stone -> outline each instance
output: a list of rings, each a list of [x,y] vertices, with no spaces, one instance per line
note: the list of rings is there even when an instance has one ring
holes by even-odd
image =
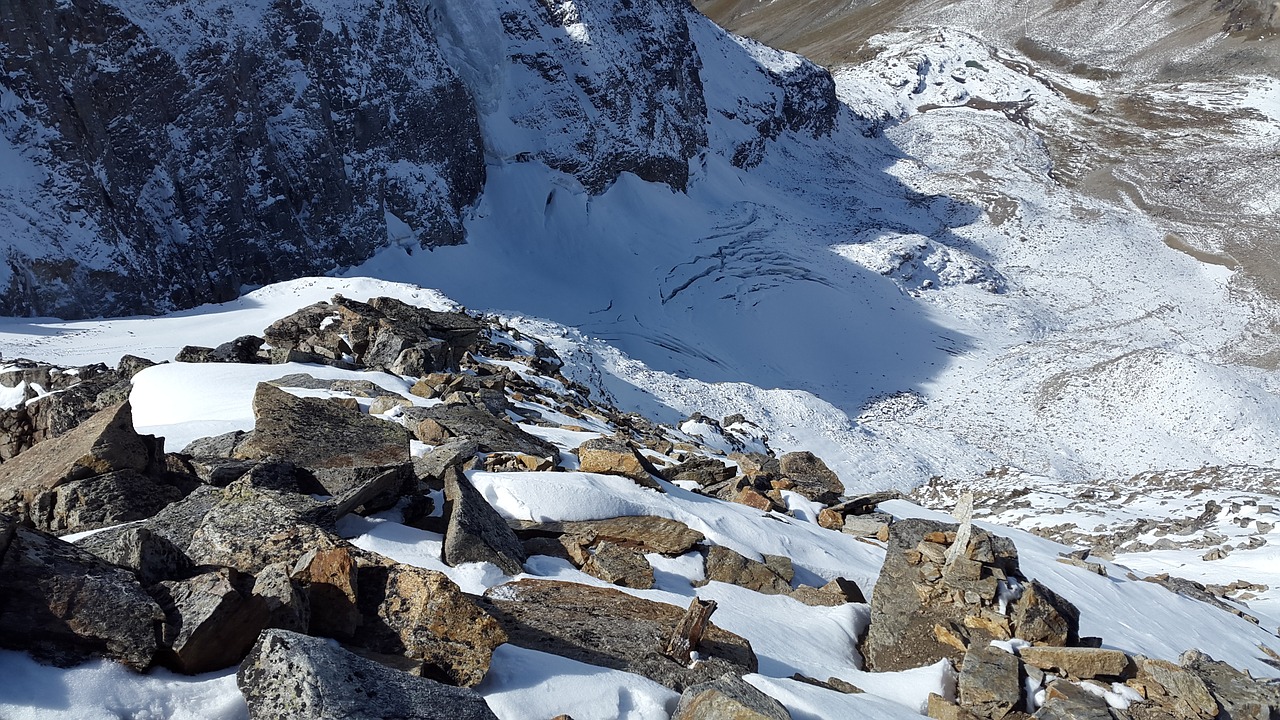
[[[519,453],[492,453],[485,456],[482,467],[487,472],[544,472],[556,469],[556,462],[550,458],[540,457]]]
[[[658,553],[670,556],[677,556],[692,550],[706,539],[703,534],[678,521],[656,516],[625,516],[608,519],[585,521],[552,521],[544,522],[522,521],[511,521],[511,525],[519,535],[526,537],[555,537],[566,535],[598,541],[610,541],[621,545],[632,546],[645,553]]]
[[[661,646],[684,617],[684,608],[633,597],[621,591],[559,581],[526,579],[491,588],[485,593],[484,606],[503,624],[513,644],[595,665],[642,675],[679,692],[691,685],[715,679],[727,672],[739,675],[756,671],[757,661],[747,640],[709,624],[697,648],[701,661],[691,666],[674,661],[661,652]]]
[[[927,703],[926,716],[935,720],[977,720],[975,716],[966,709],[935,693],[930,693]]]
[[[445,472],[444,481],[445,508],[444,515],[448,520],[443,546],[443,560],[452,567],[467,562],[490,562],[509,575],[521,574],[526,556],[522,545],[504,518],[495,511],[458,468],[454,467]]]
[[[315,470],[392,466],[410,462],[409,436],[403,427],[345,408],[321,398],[298,397],[267,383],[258,383],[253,400],[255,427],[253,436],[235,448],[234,455],[240,459],[278,458]],[[350,485],[332,481],[324,487],[329,495],[338,495],[349,489]]]
[[[1195,673],[1174,663],[1139,656],[1134,659],[1137,671],[1134,680],[1130,682],[1140,688],[1148,701],[1171,710],[1179,717],[1192,719],[1217,717],[1218,703],[1203,680]]]
[[[828,505],[837,502],[844,491],[844,486],[835,473],[829,469],[822,460],[808,451],[785,453],[778,460],[780,475],[794,484],[793,490],[813,501]]]
[[[363,620],[359,607],[357,563],[348,547],[336,546],[326,549],[313,549],[308,551],[294,563],[289,573],[290,580],[296,583],[305,594],[309,621],[307,629],[312,634],[343,639],[352,639]]]
[[[726,465],[721,461],[713,458],[697,457],[679,464],[661,469],[659,475],[671,483],[686,482],[695,482],[700,486],[705,487],[732,479],[737,473],[736,468]]]
[[[557,458],[560,451],[553,445],[524,431],[505,417],[496,416],[484,408],[471,405],[435,405],[437,406],[407,408],[402,416],[416,423],[415,435],[421,441],[430,445],[440,445],[454,438],[467,438],[475,441],[481,452],[515,452],[541,457]]]
[[[718,581],[736,585],[767,594],[785,594],[791,591],[787,570],[789,570],[789,562],[785,565],[775,560],[773,568],[768,564],[753,560],[723,546],[712,546],[708,548],[704,566],[706,581]],[[780,556],[765,556],[767,561],[770,557],[778,558]]]
[[[414,458],[414,466],[417,476],[438,489],[443,489],[443,480],[446,470],[456,467],[461,467],[475,456],[480,451],[477,441],[467,438],[458,438],[446,442],[428,451],[422,456]]]
[[[85,548],[101,559],[118,566],[132,570],[144,586],[149,586],[165,580],[173,580],[187,576],[193,565],[183,551],[162,535],[146,527],[130,526],[102,538],[102,543],[84,544]]]
[[[727,674],[714,680],[693,685],[684,690],[671,720],[791,720],[791,716],[782,704],[762,692],[735,675]]]
[[[391,562],[367,553],[358,555],[359,607],[364,621],[353,642],[375,652],[405,656],[424,662],[424,674],[456,685],[473,686],[479,683],[487,672],[494,648],[508,640],[507,634],[496,619],[470,599],[443,573]]]
[[[200,438],[191,442],[180,451],[183,455],[195,458],[213,458],[232,459],[238,447],[252,437],[252,433],[237,430],[215,436]]]
[[[775,510],[780,511],[786,510],[780,504],[750,487],[746,487],[740,489],[730,497],[730,501],[740,504],[747,505],[763,512],[767,512]]]
[[[1079,685],[1065,680],[1050,682],[1045,692],[1045,701],[1042,707],[1034,714],[1035,718],[1042,720],[1114,720],[1105,698],[1082,689]]]
[[[292,580],[289,566],[284,562],[268,564],[256,576],[251,590],[252,596],[263,604],[267,613],[266,627],[283,629],[295,632],[306,633],[310,625],[310,606],[308,594]]]
[[[1262,684],[1224,662],[1218,661],[1198,650],[1189,650],[1180,657],[1180,664],[1198,676],[1221,707],[1220,717],[1232,720],[1271,720],[1280,717],[1280,687],[1275,684]]]
[[[0,647],[28,652],[37,659],[66,667],[96,656],[111,658],[142,672],[150,665],[156,652],[159,629],[165,617],[158,604],[145,592],[131,572],[108,564],[88,552],[45,533],[19,526],[14,518],[0,514]]]
[[[824,528],[839,531],[843,529],[844,523],[844,517],[838,513],[828,508],[824,508],[819,511],[817,519],[818,524]]]
[[[1023,584],[1022,594],[1010,610],[1010,622],[1014,636],[1035,644],[1058,646],[1076,645],[1079,641],[1079,612],[1073,605],[1037,581],[1033,580]]]
[[[606,474],[623,476],[633,480],[642,486],[660,489],[650,476],[651,465],[629,444],[613,438],[600,437],[589,440],[581,444],[575,451],[579,459],[581,472]]]
[[[350,718],[400,720],[496,720],[483,698],[473,690],[446,685],[393,669],[359,656],[328,641],[278,629],[264,631],[243,662],[236,676],[237,684],[248,703],[250,720],[276,720],[282,718]]]
[[[265,603],[246,592],[252,581],[229,568],[221,568],[184,580],[164,581],[148,589],[167,616],[161,634],[162,651],[157,656],[158,661],[180,672],[198,674],[236,665],[241,661],[266,625],[269,614]]]
[[[790,592],[790,596],[802,602],[812,606],[836,606],[848,603],[866,603],[866,599],[862,591],[854,582],[838,577],[818,588],[803,585]]]
[[[1115,650],[1073,647],[1034,646],[1020,649],[1019,655],[1023,662],[1043,670],[1054,670],[1076,679],[1088,679],[1101,676],[1118,677],[1124,674],[1130,665],[1130,659],[1125,653]]]
[[[348,488],[331,502],[334,517],[339,518],[352,512],[368,514],[393,508],[404,496],[418,494],[417,478],[412,463],[405,463],[387,468],[379,467],[357,468],[346,472],[347,478],[337,479],[337,471],[319,475],[323,482],[335,481]]]
[[[999,720],[1018,704],[1021,698],[1021,684],[1019,657],[1002,649],[989,645],[972,645],[965,654],[957,684],[960,705],[978,717]]]
[[[189,492],[195,484],[176,485],[165,473],[163,441],[151,436],[142,436],[134,431],[130,405],[126,402],[101,411],[65,434],[40,443],[0,466],[0,507],[41,529],[64,533],[99,528],[148,517]]]
[[[641,589],[652,588],[654,583],[654,570],[642,553],[633,548],[606,541],[595,546],[581,565],[581,569],[588,574],[611,583],[625,587]]]

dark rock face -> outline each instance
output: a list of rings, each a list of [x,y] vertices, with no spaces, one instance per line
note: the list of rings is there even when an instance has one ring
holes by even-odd
[[[211,671],[238,664],[268,622],[269,613],[265,602],[254,598],[247,592],[251,586],[251,580],[230,569],[220,568],[186,580],[162,582],[149,589],[167,615],[161,638],[165,648],[159,656],[163,662],[182,672],[193,674]]]
[[[0,7],[0,43],[5,49],[1,87],[15,102],[16,129],[34,165],[32,185],[6,192],[0,215],[16,233],[7,256],[0,313],[84,316],[163,310],[234,297],[244,284],[262,284],[360,262],[388,242],[388,216],[409,227],[412,241],[425,247],[462,241],[459,211],[477,199],[485,173],[477,115],[467,91],[440,54],[425,7],[407,2],[372,3],[342,19],[321,2],[254,5],[223,16],[200,2],[169,0],[62,2],[38,0]]]
[[[150,664],[157,648],[158,627],[165,618],[158,605],[147,595],[130,572],[108,565],[85,551],[44,533],[19,527],[14,519],[0,514],[0,645],[29,652],[38,658],[61,665],[73,665],[92,656],[107,656],[141,671]]]
[[[523,580],[489,589],[484,605],[502,624],[515,645],[559,655],[590,664],[639,674],[679,691],[691,685],[716,679],[727,672],[740,676],[756,670],[757,660],[747,640],[709,624],[697,649],[703,660],[692,667],[680,664],[660,652],[660,645],[673,631],[685,613],[675,606],[635,598],[620,591],[557,581]]]
[[[406,409],[404,415],[417,423],[415,434],[420,441],[433,445],[441,445],[455,438],[473,439],[481,452],[514,452],[540,457],[558,458],[559,451],[555,446],[526,432],[505,417],[495,416],[486,409],[472,405],[437,405],[425,408],[419,407]]]
[[[471,690],[449,686],[393,669],[358,656],[328,641],[282,630],[267,630],[241,665],[236,680],[249,705],[250,719],[261,720],[291,717],[392,718],[399,720],[497,720],[481,696]]]
[[[497,513],[459,470],[452,468],[445,475],[444,489],[445,499],[445,514],[448,520],[443,547],[443,560],[452,566],[467,562],[491,562],[507,574],[514,575],[522,572],[526,554],[519,540],[503,518]]]

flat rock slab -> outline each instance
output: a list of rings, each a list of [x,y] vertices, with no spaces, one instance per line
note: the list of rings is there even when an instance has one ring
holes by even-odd
[[[639,599],[617,590],[549,580],[522,580],[489,589],[482,603],[504,626],[512,644],[595,665],[640,674],[679,692],[694,684],[715,680],[727,672],[738,676],[757,671],[757,660],[747,640],[710,624],[697,648],[701,661],[691,668],[676,662],[660,652],[660,645],[670,636],[685,614],[681,607]]]
[[[440,445],[454,438],[464,438],[474,440],[481,452],[515,452],[541,457],[557,458],[560,452],[555,446],[526,432],[504,417],[498,417],[481,407],[460,404],[407,408],[403,416],[417,422],[416,435],[420,441],[433,445]]]
[[[536,522],[515,520],[511,522],[512,527],[522,536],[550,536],[569,535],[636,547],[644,552],[653,552],[671,556],[681,555],[692,550],[706,538],[703,534],[678,521],[656,516],[626,516],[600,520]]]
[[[369,416],[326,399],[298,397],[267,383],[258,383],[253,400],[255,428],[251,438],[236,448],[235,455],[241,459],[279,458],[315,470],[399,465],[410,461],[408,432],[401,426]],[[339,494],[349,488],[326,488],[332,494]]]
[[[1121,651],[1104,649],[1071,647],[1033,646],[1020,649],[1018,654],[1024,662],[1040,669],[1060,671],[1074,678],[1085,679],[1101,676],[1117,677],[1124,674],[1130,663],[1129,657]]]
[[[0,514],[0,646],[28,652],[39,659],[67,666],[94,656],[109,657],[141,671],[151,663],[157,647],[157,636],[165,615],[130,572],[107,564],[84,550],[45,533],[21,527],[11,518]]]
[[[358,718],[362,720],[497,720],[482,697],[472,690],[445,685],[384,666],[336,646],[333,642],[282,630],[265,631],[242,664],[237,675],[237,683],[247,702],[251,720],[277,720],[281,718]]]

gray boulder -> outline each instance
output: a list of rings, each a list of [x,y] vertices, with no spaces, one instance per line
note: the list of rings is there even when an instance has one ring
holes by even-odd
[[[791,720],[791,715],[782,704],[762,692],[735,675],[727,674],[719,678],[686,688],[681,696],[672,720]]]
[[[93,656],[109,657],[141,671],[150,665],[157,648],[157,636],[165,615],[129,571],[114,567],[85,551],[49,535],[19,526],[15,519],[0,514],[0,646],[30,653],[37,658],[67,667]]]
[[[446,472],[444,477],[445,515],[448,519],[443,546],[443,560],[452,566],[467,562],[490,562],[496,565],[506,574],[513,575],[522,572],[526,555],[522,545],[503,517],[496,512],[457,467]]]
[[[808,451],[783,454],[778,460],[779,469],[784,481],[792,486],[788,488],[814,501],[828,505],[836,503],[844,492],[844,487],[838,476],[819,458]]]
[[[781,556],[764,555],[765,562],[755,561],[723,546],[713,546],[708,549],[704,565],[706,581],[717,581],[736,585],[767,594],[785,594],[791,592],[790,582],[795,575],[789,559]]]
[[[248,704],[250,720],[277,720],[283,718],[348,718],[366,720],[497,720],[482,698],[476,691],[446,685],[390,668],[338,647],[333,642],[273,628],[264,632],[242,664],[237,675],[237,683]]]
[[[266,602],[248,593],[253,580],[229,568],[220,568],[185,580],[161,582],[149,589],[166,615],[161,638],[164,648],[157,658],[165,665],[184,673],[195,674],[216,670],[238,664],[245,655],[267,623],[269,616]]]
[[[1020,703],[1022,686],[1020,664],[1017,656],[988,644],[971,646],[965,656],[957,684],[960,705],[978,717],[999,720]]]
[[[557,458],[560,452],[555,446],[526,432],[505,417],[496,416],[483,407],[468,405],[438,405],[426,408],[418,407],[405,409],[404,416],[415,424],[415,434],[420,441],[432,445],[441,445],[455,438],[467,438],[475,441],[481,452],[515,452],[541,457]]]

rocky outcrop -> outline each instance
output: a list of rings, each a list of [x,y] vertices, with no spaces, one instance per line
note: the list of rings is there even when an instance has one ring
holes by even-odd
[[[902,670],[933,663],[946,657],[959,665],[970,646],[1017,637],[1038,644],[1060,645],[1073,644],[1078,640],[1078,611],[1042,585],[1022,577],[1018,568],[1016,549],[1011,541],[974,527],[911,519],[890,524],[885,562],[872,594],[870,626],[861,646],[869,667],[877,671]]]
[[[6,461],[39,442],[62,435],[105,408],[120,404],[127,399],[131,375],[150,361],[126,356],[115,371],[101,364],[68,368],[20,359],[6,362],[8,369],[0,374],[0,386],[23,389],[23,402],[15,407],[0,411],[0,461]]]
[[[251,720],[274,720],[287,717],[382,718],[401,720],[497,720],[481,696],[471,690],[449,686],[387,667],[335,646],[332,642],[282,630],[265,631],[242,664],[237,675],[237,683],[249,706]]]
[[[697,648],[701,661],[691,666],[677,662],[661,652],[660,642],[669,637],[685,613],[678,607],[636,598],[616,590],[548,580],[523,580],[489,589],[483,605],[501,622],[513,644],[562,656],[590,664],[639,674],[679,691],[691,685],[716,679],[728,671],[738,676],[756,671],[756,659],[747,640],[709,624]]]
[[[734,675],[726,675],[715,680],[688,687],[682,694],[671,720],[791,720],[791,715],[780,703]]]
[[[0,508],[38,528],[54,532],[72,532],[93,529],[148,517],[192,490],[196,481],[170,472],[163,456],[163,440],[134,432],[130,405],[126,402],[101,411],[66,434],[41,443],[0,466]]]
[[[141,671],[150,665],[156,651],[159,628],[165,617],[158,605],[150,598],[130,572],[105,563],[85,551],[49,535],[19,526],[15,519],[0,514],[0,646],[26,651],[38,658],[59,665],[72,665],[94,656],[109,657]]]

